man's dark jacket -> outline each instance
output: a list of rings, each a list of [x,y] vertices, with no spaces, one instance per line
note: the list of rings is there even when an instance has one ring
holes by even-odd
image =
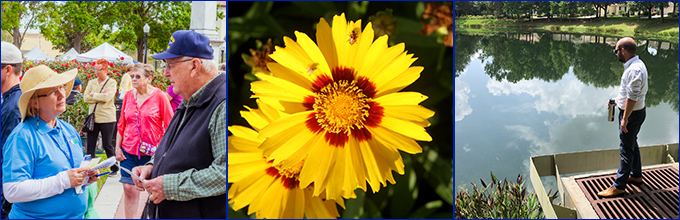
[[[200,170],[209,167],[213,161],[212,146],[208,125],[213,112],[222,101],[226,100],[226,74],[220,74],[208,84],[194,105],[187,107],[182,105],[178,108],[169,125],[155,153],[154,162],[151,178],[167,174],[178,173],[193,168]],[[157,218],[165,219],[170,218],[196,219],[201,218],[226,219],[226,193],[217,196],[193,199],[188,201],[179,201],[165,200],[156,205],[158,212]],[[186,111],[186,118],[181,126],[179,124]],[[152,210],[156,210],[152,205]]]

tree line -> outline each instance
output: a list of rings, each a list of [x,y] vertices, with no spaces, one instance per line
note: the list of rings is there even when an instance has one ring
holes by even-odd
[[[143,60],[145,36],[143,30],[145,24],[149,25],[148,47],[152,53],[165,50],[171,34],[176,30],[189,29],[191,17],[191,3],[186,1],[68,1],[64,2],[44,1],[2,1],[2,25],[3,37],[5,32],[12,36],[13,44],[20,48],[27,30],[38,28],[45,39],[52,42],[54,49],[65,52],[73,48],[79,53],[86,52],[104,42],[121,45],[123,50],[137,50],[137,60]],[[218,12],[217,19],[224,18],[224,13]],[[28,20],[24,26],[20,25],[21,19]]]
[[[680,1],[505,1],[455,1],[455,17],[474,15],[491,15],[497,18],[506,18],[515,19],[528,18],[532,20],[534,16],[546,17],[550,20],[556,17],[564,17],[569,18],[581,16],[589,16],[593,15],[598,18],[603,11],[604,13],[604,18],[607,18],[607,8],[612,5],[619,4],[625,5],[627,10],[615,13],[627,16],[635,14],[639,16],[646,15],[651,18],[653,8],[661,9],[662,21],[664,14],[663,9],[672,5],[674,10],[671,13],[677,17],[677,6]]]
[[[538,79],[548,82],[560,81],[569,71],[573,66],[573,73],[579,81],[597,88],[606,88],[619,85],[623,66],[612,52],[615,46],[605,43],[618,40],[617,36],[607,41],[609,37],[603,36],[596,41],[577,44],[568,39],[556,40],[553,33],[508,33],[507,35],[485,36],[477,36],[461,34],[455,34],[455,53],[456,78],[469,64],[474,54],[478,54],[478,59],[483,61],[485,74],[498,81],[505,80],[514,83],[524,80]],[[680,53],[678,43],[669,43],[668,49],[657,48],[655,53],[651,53],[649,48],[653,48],[663,42],[651,40],[638,41],[637,54],[645,63],[649,74],[649,89],[646,101],[647,106],[655,106],[662,102],[670,103],[675,112],[680,111],[679,86],[678,72],[680,67],[678,59]],[[567,38],[586,37],[577,35],[569,36],[561,35]],[[537,34],[538,39],[526,40]]]

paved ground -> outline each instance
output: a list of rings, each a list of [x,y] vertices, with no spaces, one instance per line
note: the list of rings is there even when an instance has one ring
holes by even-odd
[[[104,219],[125,219],[124,208],[123,193],[123,185],[119,182],[120,174],[116,175],[118,176],[112,177],[108,177],[100,192],[95,201],[94,206],[100,216]],[[147,192],[141,192],[138,207],[138,215],[136,216],[141,216],[143,208],[148,196]]]

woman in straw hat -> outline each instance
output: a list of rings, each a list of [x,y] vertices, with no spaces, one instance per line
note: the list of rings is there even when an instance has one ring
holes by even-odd
[[[27,71],[24,78],[20,83],[20,87],[23,93],[19,100],[19,105],[22,121],[10,134],[3,150],[2,179],[5,196],[8,201],[14,203],[9,218],[83,218],[87,207],[87,194],[79,190],[98,180],[98,171],[89,172],[89,168],[78,168],[83,160],[82,144],[79,136],[73,126],[57,118],[65,109],[65,99],[71,91],[77,73],[77,69],[58,74],[45,65],[41,65]],[[90,176],[89,182],[83,186],[84,178]]]

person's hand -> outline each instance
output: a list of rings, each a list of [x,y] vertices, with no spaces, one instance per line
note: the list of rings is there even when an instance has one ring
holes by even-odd
[[[90,183],[90,184],[95,182],[99,180],[101,178],[96,176],[100,173],[99,172],[98,170],[93,170],[95,171],[91,171],[87,172],[87,174],[90,178],[89,177],[88,183]]]
[[[152,171],[153,165],[145,165],[143,166],[139,166],[135,167],[132,169],[132,173],[138,176],[142,179],[146,179],[150,176]],[[144,191],[145,189],[142,182],[141,182],[135,178],[132,178],[133,182],[134,180],[135,185],[139,191]]]
[[[627,127],[627,122],[628,124],[627,118],[623,118],[621,121],[621,130],[623,133],[627,133],[628,132]]]
[[[87,173],[82,173],[90,170],[90,168],[88,167],[84,167],[82,168],[76,168],[67,170],[67,174],[68,174],[71,185],[71,187],[74,187],[82,185],[84,181],[84,177],[87,176]]]
[[[158,204],[164,200],[166,199],[163,190],[163,176],[159,176],[159,177],[149,180],[144,183],[143,182],[143,186],[149,194],[149,200],[153,202],[155,203],[153,204]]]
[[[94,96],[94,92],[92,92],[88,95],[90,96]]]
[[[100,93],[106,93],[110,90],[107,88],[101,91],[103,92]]]
[[[126,159],[127,159],[124,155],[121,149],[120,148],[116,148],[116,160],[118,161],[122,161]]]

